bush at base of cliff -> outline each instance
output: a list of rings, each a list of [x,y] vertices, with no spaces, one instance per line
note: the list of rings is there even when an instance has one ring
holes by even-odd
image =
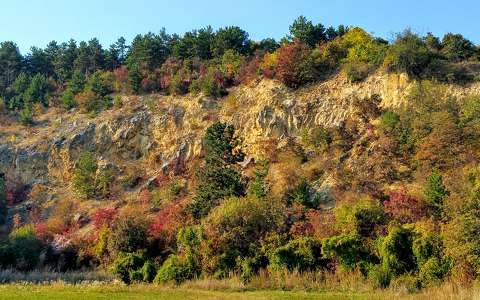
[[[296,270],[303,271],[314,270],[318,268],[326,266],[326,260],[322,258],[321,247],[321,243],[314,239],[307,237],[303,237],[298,239],[289,241],[286,245],[280,247],[274,250],[270,257],[270,265],[275,269],[280,270],[285,268],[291,271]]]
[[[178,284],[187,280],[193,279],[199,276],[200,270],[197,264],[192,260],[187,257],[182,257],[175,255],[170,255],[160,268],[157,273],[153,282],[155,283],[159,283],[174,282]]]
[[[134,281],[138,281],[144,277],[140,276],[136,273],[142,268],[145,263],[145,259],[142,253],[119,253],[113,264],[111,268],[112,273],[118,275],[122,281],[128,284]]]

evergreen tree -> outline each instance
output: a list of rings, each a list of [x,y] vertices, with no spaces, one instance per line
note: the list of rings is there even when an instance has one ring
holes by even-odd
[[[133,64],[135,65],[131,65],[128,69],[128,78],[131,89],[134,94],[135,94],[139,93],[141,85],[142,77],[141,72],[140,74],[139,68],[137,64]]]
[[[221,28],[216,32],[213,47],[213,54],[218,57],[222,56],[227,50],[233,50],[241,54],[246,55],[250,54],[251,47],[251,42],[248,37],[248,33],[238,27],[234,26],[228,26],[230,27]]]
[[[5,95],[7,89],[14,81],[17,76],[21,70],[22,66],[22,59],[23,59],[17,46],[15,43],[9,41],[0,43],[0,95]]]
[[[325,27],[321,24],[312,25],[314,24],[303,16],[299,16],[293,23],[290,27],[290,33],[292,39],[296,39],[312,47],[319,43],[326,40]]]
[[[443,182],[443,178],[441,174],[435,171],[427,178],[427,183],[426,188],[424,192],[425,197],[429,207],[431,210],[433,215],[438,218],[442,217],[443,212],[444,200],[449,196],[449,192],[446,188]]]
[[[98,168],[96,160],[91,152],[86,152],[81,155],[76,164],[73,179],[73,185],[75,189],[78,193],[84,197],[89,198],[95,196],[96,186],[95,181],[96,173]]]
[[[238,141],[234,135],[234,130],[233,126],[222,123],[216,123],[207,129],[204,139],[204,144],[206,153],[205,158],[205,166],[198,171],[197,176],[199,182],[194,200],[190,206],[190,210],[195,218],[200,218],[206,216],[212,208],[216,206],[225,198],[231,196],[243,196],[245,187],[241,175],[232,165],[239,161],[243,160],[244,154],[237,149],[238,145]]]
[[[32,77],[29,86],[25,92],[25,101],[30,103],[39,102],[43,104],[44,106],[48,106],[49,98],[49,85],[47,80],[43,74],[37,74]]]

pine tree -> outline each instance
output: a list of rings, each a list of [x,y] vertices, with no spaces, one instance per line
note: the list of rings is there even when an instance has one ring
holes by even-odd
[[[435,171],[427,178],[427,184],[424,193],[427,203],[434,217],[439,218],[442,216],[443,212],[444,200],[449,196],[449,192],[446,188],[443,182],[443,178],[441,174]]]
[[[204,144],[206,152],[205,161],[205,166],[198,171],[197,176],[199,182],[194,200],[190,206],[190,211],[194,217],[199,218],[206,216],[212,208],[216,206],[225,198],[229,196],[239,196],[244,195],[245,186],[241,174],[231,165],[243,160],[244,154],[238,150],[239,141],[234,136],[235,132],[233,126],[222,123],[216,123],[207,129],[204,139]]]

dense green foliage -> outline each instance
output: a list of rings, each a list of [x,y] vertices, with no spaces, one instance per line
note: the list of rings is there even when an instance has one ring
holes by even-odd
[[[40,241],[37,237],[33,225],[28,225],[15,229],[9,234],[7,242],[1,247],[2,255],[2,267],[14,267],[20,270],[26,271],[27,270],[31,270],[35,268],[39,262],[39,253],[42,246]]]
[[[100,198],[107,196],[110,190],[110,185],[112,180],[110,170],[103,168],[99,169],[97,161],[91,152],[83,152],[80,156],[76,164],[73,176],[73,185],[76,191],[84,198],[91,198],[95,197]]]
[[[73,182],[75,188],[79,193],[85,197],[93,197],[95,194],[95,179],[96,173],[98,168],[96,160],[90,152],[86,152],[81,155],[78,161],[74,175]]]
[[[432,211],[432,215],[440,218],[443,214],[443,210],[444,202],[445,198],[449,195],[449,193],[445,186],[443,182],[442,176],[437,172],[433,172],[427,179],[427,185],[425,191],[425,197],[428,205]]]
[[[291,270],[297,270],[301,271],[314,270],[323,265],[326,261],[322,256],[321,249],[322,251],[321,243],[317,240],[306,237],[289,241],[286,245],[277,248],[271,253],[270,262],[271,266],[280,270],[284,268]]]
[[[199,183],[196,195],[190,207],[193,214],[196,218],[206,216],[213,207],[219,204],[220,199],[230,196],[240,196],[244,194],[245,187],[240,174],[232,165],[242,160],[244,155],[238,148],[237,150],[238,142],[234,135],[234,128],[230,125],[222,123],[217,123],[208,128],[204,138],[205,152],[206,150],[205,161],[205,166],[199,170],[198,175]]]

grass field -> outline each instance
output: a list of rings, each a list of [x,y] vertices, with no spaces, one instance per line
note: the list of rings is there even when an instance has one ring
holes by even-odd
[[[217,300],[222,299],[236,300],[265,299],[297,300],[304,299],[366,299],[370,300],[381,299],[423,299],[427,300],[444,299],[480,299],[475,293],[467,292],[462,292],[458,293],[454,292],[436,291],[418,294],[399,294],[386,291],[382,292],[323,292],[287,291],[274,291],[262,290],[254,291],[210,290],[188,289],[170,288],[151,285],[137,285],[128,287],[121,285],[76,285],[54,284],[50,285],[14,284],[9,285],[0,285],[0,299],[43,300],[94,300],[98,299],[113,300],[151,300],[155,299],[162,300],[181,299],[192,300],[213,299]]]
[[[382,297],[369,294],[353,293],[284,291],[212,291],[187,289],[159,288],[152,286],[135,286],[131,287],[121,286],[82,286],[60,285],[2,285],[0,288],[0,299],[49,300],[89,300],[93,299],[118,300],[147,300],[156,299],[160,300],[181,299],[193,300],[202,299],[227,299],[231,300],[242,299],[279,299],[283,300],[298,299],[381,299]]]

